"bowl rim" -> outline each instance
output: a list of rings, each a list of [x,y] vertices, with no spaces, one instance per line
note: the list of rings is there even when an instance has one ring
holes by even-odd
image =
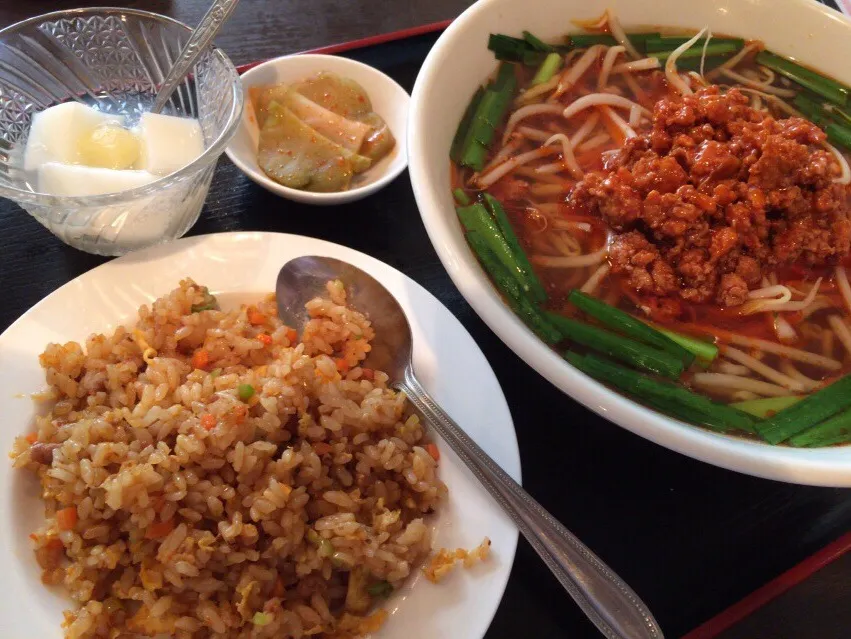
[[[426,130],[430,120],[428,95],[439,88],[437,77],[459,39],[477,20],[480,15],[491,12],[491,6],[505,0],[479,0],[460,15],[441,35],[424,61],[413,89],[408,129],[409,169],[413,191],[425,227],[435,250],[453,282],[481,319],[524,362],[564,393],[604,418],[642,437],[680,453],[717,466],[759,477],[800,484],[851,487],[851,446],[842,448],[802,449],[774,446],[718,433],[674,419],[647,408],[587,376],[564,360],[536,336],[503,302],[467,246],[456,218],[445,214],[445,206],[434,184],[434,171],[430,169],[425,136],[416,134]],[[789,2],[820,13],[820,19],[841,20],[851,27],[851,19],[814,0],[789,0]]]
[[[233,96],[232,108],[226,125],[212,143],[200,156],[182,168],[145,185],[131,189],[91,196],[59,196],[22,189],[0,184],[0,197],[6,197],[19,203],[46,206],[66,205],[84,207],[118,205],[152,195],[183,181],[217,160],[235,132],[243,111],[243,95],[239,75],[231,59],[218,47],[212,45],[208,48],[223,64],[230,77],[230,85]],[[191,32],[192,28],[184,23],[163,14],[137,9],[104,6],[59,10],[25,19],[0,29],[0,38],[33,24],[59,18],[119,14],[136,16],[174,25]]]
[[[281,197],[307,204],[329,205],[348,202],[363,198],[385,187],[403,172],[408,165],[409,160],[406,140],[396,136],[398,151],[403,157],[400,161],[390,163],[384,173],[376,180],[345,191],[323,192],[306,191],[282,185],[267,177],[262,171],[248,163],[228,145],[224,152],[234,165],[254,182]],[[334,60],[334,64],[347,65],[360,68],[381,78],[382,82],[394,87],[405,99],[405,139],[407,134],[410,110],[411,96],[398,82],[378,68],[344,56],[306,52],[288,54],[269,59],[243,72],[240,76],[243,94],[247,91],[244,82],[256,72],[298,59],[315,60]],[[241,125],[244,116],[239,119]]]

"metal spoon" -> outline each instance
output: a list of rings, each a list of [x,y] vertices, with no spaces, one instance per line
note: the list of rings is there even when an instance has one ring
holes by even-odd
[[[308,319],[304,307],[307,301],[326,294],[325,284],[330,280],[340,280],[346,285],[349,305],[368,314],[376,334],[367,363],[370,367],[385,371],[434,429],[476,476],[513,521],[569,594],[605,637],[612,639],[663,639],[663,633],[649,610],[629,586],[503,471],[439,406],[415,378],[412,362],[412,335],[405,313],[394,297],[378,281],[353,265],[329,257],[305,256],[288,261],[279,273],[276,285],[277,304],[280,317],[288,325],[301,329]]]
[[[189,39],[164,80],[162,84],[151,109],[151,113],[158,113],[162,110],[174,91],[194,66],[196,62],[201,55],[213,41],[215,37],[233,12],[239,0],[214,0],[210,8],[192,32]]]

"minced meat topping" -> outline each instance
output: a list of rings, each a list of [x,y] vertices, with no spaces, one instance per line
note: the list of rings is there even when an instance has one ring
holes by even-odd
[[[735,88],[722,93],[717,86],[710,86],[684,97],[669,97],[656,102],[650,130],[627,140],[623,148],[607,160],[603,170],[587,174],[574,188],[568,199],[575,208],[603,218],[614,231],[609,257],[613,274],[624,278],[626,284],[644,296],[678,296],[690,302],[714,302],[731,307],[745,302],[749,289],[758,287],[763,276],[778,266],[799,262],[814,265],[833,264],[847,256],[851,248],[850,189],[834,181],[841,172],[837,161],[825,146],[825,133],[815,125],[801,118],[776,119],[766,112],[750,108],[748,98]]]

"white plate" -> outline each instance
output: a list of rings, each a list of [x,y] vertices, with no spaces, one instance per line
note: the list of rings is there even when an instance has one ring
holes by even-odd
[[[227,155],[235,165],[257,184],[282,197],[307,204],[332,205],[355,201],[377,192],[396,178],[407,167],[406,136],[409,95],[395,80],[373,67],[345,57],[319,54],[298,54],[271,59],[243,73],[241,79],[245,92],[251,87],[299,81],[322,71],[329,71],[358,82],[369,96],[374,111],[384,119],[396,139],[396,144],[389,154],[365,172],[353,179],[353,188],[346,191],[325,193],[305,191],[284,186],[269,178],[257,164],[259,132],[253,107],[247,97],[240,124],[226,150]]]
[[[713,33],[762,40],[770,50],[798,60],[847,84],[851,83],[851,20],[813,0],[655,0],[651,2],[624,0],[479,0],[451,24],[434,45],[422,66],[413,91],[408,138],[411,183],[430,240],[454,283],[477,313],[517,355],[557,387],[602,416],[643,437],[684,454],[726,468],[766,478],[805,484],[851,487],[851,446],[811,449],[774,446],[716,433],[679,422],[639,405],[581,373],[535,336],[503,302],[469,249],[454,209],[450,186],[449,149],[454,132],[474,91],[498,65],[486,44],[490,33],[520,34],[524,29],[547,41],[556,41],[575,28],[570,21],[598,17],[608,8],[615,11],[627,31],[646,25],[698,29],[707,25]]]
[[[273,290],[279,268],[290,258],[310,254],[334,257],[355,264],[381,281],[396,297],[408,315],[414,335],[414,362],[422,382],[464,429],[514,478],[520,480],[519,452],[510,413],[497,380],[479,348],[455,317],[423,288],[398,271],[366,255],[338,245],[299,236],[267,233],[228,233],[184,239],[117,259],[76,278],[31,308],[0,337],[0,412],[3,416],[0,449],[10,451],[15,436],[28,430],[34,414],[33,402],[22,396],[44,388],[45,382],[37,358],[48,342],[83,341],[91,332],[105,332],[133,319],[138,307],[170,291],[184,275],[209,286],[214,293],[262,294]],[[449,488],[449,499],[433,521],[436,529],[435,547],[474,547],[487,535],[493,542],[491,559],[469,570],[458,569],[437,586],[430,583],[419,574],[387,603],[391,617],[377,637],[472,639],[483,637],[504,592],[516,548],[518,531],[445,444],[441,445],[441,476]],[[0,466],[0,566],[0,639],[61,639],[62,610],[74,605],[59,593],[51,593],[42,584],[28,534],[43,521],[43,512],[37,480],[27,472],[14,471],[4,453]]]

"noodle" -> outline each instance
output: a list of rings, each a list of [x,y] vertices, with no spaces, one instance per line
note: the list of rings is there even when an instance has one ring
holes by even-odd
[[[546,230],[549,225],[549,221],[546,215],[542,214],[539,210],[532,207],[527,207],[526,212],[525,210],[527,220],[533,220],[540,221],[540,228],[534,230],[537,233],[541,233]]]
[[[851,310],[851,286],[848,279],[845,267],[843,266],[838,266],[835,271],[835,279],[843,299],[850,312]]]
[[[578,256],[563,257],[559,257],[540,255],[532,255],[529,260],[537,265],[549,268],[572,268],[592,266],[598,264],[604,260],[608,249],[605,245],[603,248],[590,254]]]
[[[749,401],[749,400],[758,399],[760,396],[750,391],[739,390],[741,391],[736,391],[731,394],[731,399],[736,402]]]
[[[797,338],[797,334],[791,324],[780,315],[779,314],[775,314],[774,324],[776,335],[781,342],[794,342]]]
[[[694,383],[705,388],[727,390],[735,391],[740,390],[750,391],[763,396],[774,396],[779,397],[789,395],[788,389],[781,386],[745,377],[733,375],[717,373],[695,373],[692,379]]]
[[[529,127],[521,126],[516,129],[517,134],[523,135],[526,139],[541,142],[546,141],[552,135],[550,133]]]
[[[721,350],[728,358],[741,364],[749,368],[766,379],[781,385],[793,391],[803,391],[804,389],[802,384],[788,376],[775,370],[740,350],[730,346],[726,346]]]
[[[609,85],[600,92],[613,95],[624,96],[624,91],[619,87],[615,85]]]
[[[792,363],[787,360],[781,360],[780,365],[781,370],[787,375],[802,384],[805,391],[811,391],[822,385],[822,383],[816,380],[811,379],[799,371]]]
[[[589,139],[577,147],[577,151],[583,152],[597,148],[605,144],[611,140],[611,138],[607,133],[602,133]]]
[[[542,173],[538,171],[538,167],[521,166],[514,170],[514,175],[522,176],[539,182],[543,182],[560,186],[564,184],[564,178],[558,176],[554,174],[546,173]],[[560,170],[564,168],[562,164],[558,161],[558,166]],[[537,205],[539,209],[542,205],[539,203]]]
[[[555,233],[550,236],[551,243],[555,249],[565,256],[575,256],[580,255],[582,251],[581,246],[576,238],[568,232],[561,233]]]
[[[534,173],[534,177],[543,174],[550,174],[557,173],[562,171],[566,168],[564,163],[560,161],[552,163],[542,165],[532,169]]]
[[[593,294],[597,289],[602,281],[607,275],[611,268],[609,264],[603,264],[594,272],[580,289],[581,293]]]
[[[848,353],[851,354],[851,331],[839,315],[829,315],[827,320],[837,337],[843,345]]]
[[[530,193],[541,197],[558,196],[563,196],[570,188],[570,184],[565,184],[563,180],[557,180],[557,183],[543,184],[532,184],[529,188]]]
[[[734,333],[730,333],[729,340],[731,343],[756,349],[766,352],[785,356],[798,361],[829,370],[838,370],[842,368],[841,362],[831,358],[818,355],[813,353],[770,341],[746,336]]]
[[[588,117],[585,121],[570,139],[571,145],[575,148],[591,133],[599,120],[600,116],[599,111],[595,111],[588,116]]]
[[[776,74],[772,70],[767,67],[763,66],[759,66],[758,69],[766,74],[766,84],[773,84],[776,79]]]
[[[834,349],[834,333],[831,331],[824,331],[822,335],[822,352],[825,357],[828,357],[832,356]]]
[[[728,361],[721,360],[716,363],[717,372],[741,376],[745,376],[749,375],[751,371],[748,367]]]

